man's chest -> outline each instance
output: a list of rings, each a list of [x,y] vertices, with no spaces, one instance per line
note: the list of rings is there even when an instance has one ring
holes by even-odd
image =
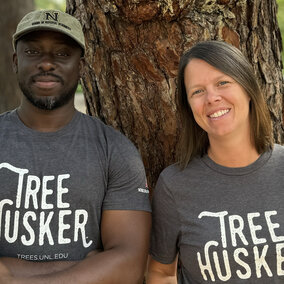
[[[94,152],[78,151],[67,149],[63,151],[51,151],[43,148],[42,154],[31,147],[25,147],[20,151],[0,153],[0,238],[1,254],[31,260],[52,260],[61,258],[70,259],[79,259],[92,249],[101,247],[100,232],[101,207],[105,196],[107,175],[99,161],[99,156]]]

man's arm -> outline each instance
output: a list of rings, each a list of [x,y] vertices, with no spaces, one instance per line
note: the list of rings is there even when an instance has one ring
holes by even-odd
[[[122,210],[105,210],[102,215],[101,228],[101,232],[104,251],[96,254],[91,254],[83,260],[62,271],[41,275],[37,275],[36,271],[32,271],[34,276],[24,277],[10,276],[9,271],[5,270],[5,266],[0,268],[0,284],[36,284],[34,283],[49,284],[57,283],[66,284],[79,283],[129,284],[142,283],[146,262],[149,244],[151,221],[151,217],[150,213],[142,211]],[[32,269],[29,262],[26,268]]]
[[[67,269],[75,265],[79,261],[59,261],[39,262],[35,262],[17,259],[17,258],[6,257],[2,257],[1,260],[0,265],[2,264],[6,266],[6,267],[13,276],[18,277],[31,277],[31,276],[47,274],[54,273]]]

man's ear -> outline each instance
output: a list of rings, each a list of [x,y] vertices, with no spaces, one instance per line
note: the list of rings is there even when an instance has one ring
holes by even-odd
[[[81,78],[83,74],[83,71],[85,63],[85,58],[83,57],[80,58],[79,67],[79,77]]]
[[[16,74],[18,73],[18,60],[16,52],[14,52],[13,55],[13,69]]]

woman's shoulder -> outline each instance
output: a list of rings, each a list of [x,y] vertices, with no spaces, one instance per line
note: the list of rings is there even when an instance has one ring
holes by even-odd
[[[194,159],[190,161],[188,165],[184,168],[178,163],[175,163],[170,165],[163,170],[160,174],[160,178],[161,178],[165,181],[169,181],[174,182],[184,178],[187,177],[194,175],[195,176],[197,171],[203,170],[203,168],[200,162],[200,158],[194,158]]]
[[[162,177],[164,179],[171,179],[181,172],[181,169],[178,163],[174,163],[176,164],[172,164],[163,169],[161,173],[160,172],[160,177]]]

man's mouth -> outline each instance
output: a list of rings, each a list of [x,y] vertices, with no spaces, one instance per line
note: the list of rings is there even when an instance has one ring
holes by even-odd
[[[59,84],[63,84],[63,81],[61,77],[57,75],[53,74],[37,74],[32,77],[32,81],[34,85],[40,88],[45,88],[49,89],[54,87],[58,85]]]
[[[53,81],[47,81],[49,82],[43,81],[37,81],[33,84],[36,86],[40,88],[44,88],[48,89],[53,88],[60,83]]]
[[[61,77],[57,75],[48,73],[42,73],[44,74],[39,74],[32,76],[31,80],[32,78],[33,83],[59,83],[63,84],[63,81]]]

